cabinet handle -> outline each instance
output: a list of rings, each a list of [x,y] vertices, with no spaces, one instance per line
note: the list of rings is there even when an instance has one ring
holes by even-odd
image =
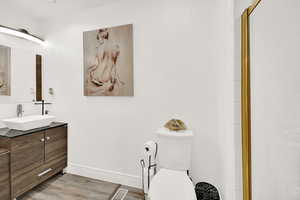
[[[39,140],[42,142],[44,142],[46,140],[43,138]]]
[[[50,140],[50,137],[46,137],[46,140]]]
[[[38,177],[41,177],[45,175],[53,170],[54,169],[50,168],[48,169],[43,172],[39,174],[38,173]]]

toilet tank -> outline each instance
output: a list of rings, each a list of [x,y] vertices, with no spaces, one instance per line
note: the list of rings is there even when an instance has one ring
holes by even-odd
[[[157,131],[158,154],[158,167],[162,168],[174,170],[181,170],[183,171],[190,170],[191,162],[191,156],[193,137],[193,133],[191,130],[179,131],[178,132],[174,131],[170,131],[166,128],[162,128]]]

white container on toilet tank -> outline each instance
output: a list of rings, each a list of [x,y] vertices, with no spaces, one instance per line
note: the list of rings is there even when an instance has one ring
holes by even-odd
[[[166,128],[161,128],[157,131],[158,143],[158,164],[159,168],[169,169],[173,170],[184,171],[190,170],[191,164],[192,143],[193,141],[193,133],[191,130],[179,131],[171,131]]]

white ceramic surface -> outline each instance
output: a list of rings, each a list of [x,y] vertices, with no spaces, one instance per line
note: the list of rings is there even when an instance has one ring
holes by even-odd
[[[178,171],[163,169],[162,168],[152,180],[150,186],[149,194],[149,198],[152,200],[197,200],[196,194],[194,188],[194,186],[187,174],[187,172],[182,171]]]
[[[190,130],[174,132],[176,131],[170,131],[166,128],[162,128],[157,131],[158,154],[158,167],[173,170],[185,171],[190,170],[191,166],[192,145],[194,136],[193,131]]]
[[[25,117],[6,119],[2,120],[2,121],[9,129],[20,130],[24,131],[33,129],[47,126],[51,124],[55,119],[55,117],[54,116],[44,115],[34,115],[30,116],[23,116]]]

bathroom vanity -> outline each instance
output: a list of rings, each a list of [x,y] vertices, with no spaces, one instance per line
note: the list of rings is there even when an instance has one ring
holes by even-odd
[[[0,199],[3,200],[8,200],[10,197],[10,179],[9,162],[9,151],[5,149],[1,149],[0,147],[0,189]]]
[[[67,159],[68,155],[67,150],[68,127],[66,123],[53,123],[49,126],[26,131],[13,130],[6,128],[0,130],[0,148],[5,148],[10,152],[1,157],[0,156],[0,185],[1,190],[0,195],[0,200],[13,199],[21,195],[56,174],[63,171],[67,166]],[[2,193],[2,185],[6,185],[2,182],[8,175],[9,181],[6,191]],[[3,164],[8,163],[10,171],[7,173],[1,171],[7,168],[1,166]],[[11,198],[2,198],[1,194],[6,197],[7,190],[10,194]],[[2,161],[1,159],[6,159],[8,160]],[[0,155],[1,156],[1,150]]]

